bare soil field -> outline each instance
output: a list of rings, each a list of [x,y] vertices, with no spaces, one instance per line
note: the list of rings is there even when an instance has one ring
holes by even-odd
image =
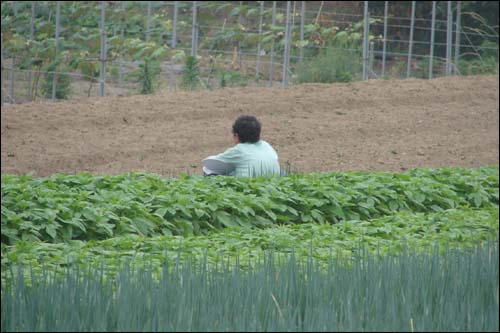
[[[231,125],[239,115],[248,114],[257,116],[262,122],[262,138],[272,144],[278,152],[281,164],[290,163],[292,169],[301,172],[346,170],[377,170],[400,171],[417,167],[435,167],[452,166],[475,167],[499,163],[499,76],[479,76],[443,78],[428,80],[411,79],[403,80],[376,80],[346,84],[307,84],[295,86],[285,90],[278,88],[231,88],[214,91],[170,92],[144,96],[93,98],[52,103],[48,102],[32,103],[3,107],[1,111],[1,172],[19,174],[32,172],[34,176],[46,176],[57,172],[70,173],[88,171],[97,174],[117,174],[132,171],[152,172],[168,176],[176,176],[180,173],[201,174],[201,159],[223,151],[232,145]]]

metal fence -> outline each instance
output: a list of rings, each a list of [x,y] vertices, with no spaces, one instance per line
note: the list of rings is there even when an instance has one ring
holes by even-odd
[[[363,7],[349,10],[326,7],[324,1],[254,1],[224,2],[192,1],[105,2],[94,3],[92,10],[101,12],[99,25],[88,29],[89,33],[100,33],[100,50],[94,54],[89,54],[85,61],[93,65],[99,64],[99,76],[66,71],[56,67],[50,70],[20,65],[25,62],[22,53],[4,49],[4,34],[2,30],[2,103],[17,103],[38,99],[57,100],[56,83],[66,79],[71,89],[68,98],[113,95],[127,95],[139,93],[139,85],[136,74],[143,60],[109,56],[108,41],[113,38],[131,38],[168,44],[168,51],[177,51],[176,55],[162,59],[157,89],[180,90],[183,62],[176,60],[181,52],[198,57],[200,68],[200,89],[213,89],[229,85],[246,86],[285,87],[300,82],[299,69],[329,50],[345,52],[355,60],[353,68],[348,68],[353,74],[352,79],[407,78],[411,77],[430,78],[447,75],[462,75],[459,64],[463,56],[473,57],[481,65],[481,54],[490,49],[498,55],[498,26],[490,32],[465,30],[461,23],[462,16],[471,14],[461,12],[462,1],[446,2],[446,13],[436,12],[437,1],[432,1],[431,11],[418,10],[422,2],[407,2],[411,9],[407,15],[390,15],[392,3],[385,0],[383,8],[370,1],[359,2]],[[45,6],[54,11],[55,39],[54,59],[62,52],[59,45],[61,32],[65,30],[61,23],[61,8],[66,2],[11,2],[14,16],[24,13],[28,27],[22,29],[28,42],[34,40],[37,7]],[[310,29],[322,29],[334,34],[344,30],[359,38],[359,43],[354,45],[330,44],[321,39],[321,33],[312,34]],[[142,12],[145,18],[144,31],[135,31],[126,25],[127,15],[132,12],[136,14]],[[232,42],[213,47],[221,33],[229,31],[239,34]],[[479,38],[492,43],[485,46],[472,41]],[[52,84],[43,86],[44,80]],[[168,20],[167,27],[161,25]],[[253,38],[253,44],[247,41]]]

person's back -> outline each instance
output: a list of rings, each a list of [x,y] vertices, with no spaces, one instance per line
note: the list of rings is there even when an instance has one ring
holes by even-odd
[[[280,167],[277,153],[270,144],[265,141],[260,139],[261,124],[254,116],[241,116],[235,122],[232,129],[235,145],[222,153],[212,157],[229,165],[232,171],[228,175],[243,177],[253,177],[265,175],[280,175]]]
[[[229,175],[245,177],[253,177],[272,174],[280,175],[280,167],[277,153],[270,144],[263,140],[260,140],[254,143],[239,143],[225,152],[214,157],[233,166],[235,170]]]

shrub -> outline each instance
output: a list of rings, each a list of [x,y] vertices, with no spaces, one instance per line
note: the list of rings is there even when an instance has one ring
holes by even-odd
[[[221,88],[228,86],[230,87],[235,86],[243,87],[248,85],[248,78],[237,71],[221,71],[219,74],[219,83]]]
[[[146,58],[143,64],[139,65],[139,81],[141,85],[141,89],[140,94],[150,94],[154,92],[154,83],[160,71],[159,63],[147,58]]]
[[[55,97],[58,99],[67,99],[71,91],[71,77],[66,74],[57,74],[56,79],[56,86]],[[45,75],[44,80],[42,86],[42,94],[47,98],[51,98],[52,96],[53,83],[54,77],[54,73],[49,73]],[[46,68],[46,72],[52,72],[56,71],[59,73],[66,72],[65,68],[61,66],[57,67],[55,63],[53,63]]]
[[[498,44],[490,41],[486,41],[481,44],[480,49],[480,54],[474,54],[476,57],[473,59],[467,59],[467,54],[465,58],[460,59],[458,64],[459,72],[463,75],[491,74],[499,74],[499,67],[498,58],[499,60]]]
[[[199,75],[199,71],[198,62],[196,58],[197,57],[189,56],[186,59],[186,63],[182,73],[182,86],[187,89],[192,90],[196,89],[198,85]]]
[[[331,45],[323,52],[309,61],[303,63],[299,67],[297,73],[297,79],[299,83],[322,83],[349,82],[356,78],[361,73],[362,67],[362,61],[361,52],[358,46],[353,43],[344,44],[336,43]]]

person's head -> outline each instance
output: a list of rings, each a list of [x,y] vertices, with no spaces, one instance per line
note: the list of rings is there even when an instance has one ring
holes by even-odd
[[[234,138],[236,143],[255,143],[260,140],[261,125],[259,121],[253,116],[245,116],[245,115],[237,118],[233,125],[232,130]]]

